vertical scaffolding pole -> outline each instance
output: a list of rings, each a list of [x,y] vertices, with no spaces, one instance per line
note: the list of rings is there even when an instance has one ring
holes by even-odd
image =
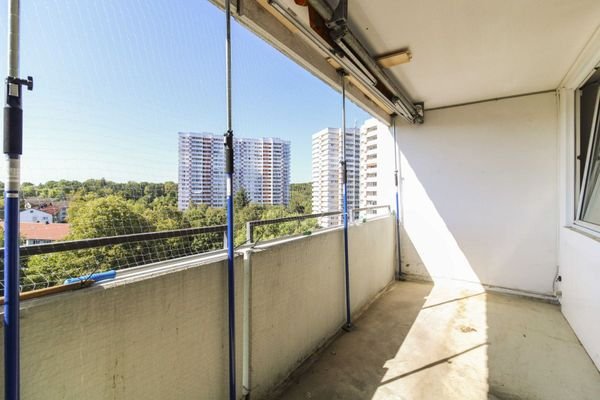
[[[397,279],[402,279],[402,262],[401,258],[400,223],[399,191],[399,173],[398,166],[396,132],[396,114],[392,115],[394,150],[394,158],[395,172],[394,170],[395,185],[396,221],[396,234],[397,250],[398,264]]]
[[[343,225],[345,273],[345,287],[346,319],[346,323],[343,328],[348,331],[352,328],[351,315],[350,292],[349,262],[348,245],[348,212],[347,189],[347,173],[346,150],[346,92],[345,88],[346,78],[346,72],[340,69],[339,74],[341,79],[342,99],[342,126],[341,130],[342,140],[341,163],[342,181]]]
[[[3,148],[6,159],[7,174],[5,191],[4,262],[4,356],[5,400],[18,400],[20,396],[20,355],[19,322],[20,315],[19,302],[19,283],[20,279],[19,262],[19,200],[20,178],[20,157],[22,153],[22,111],[21,82],[18,78],[19,74],[19,22],[20,15],[19,0],[8,0],[8,76],[6,82],[6,103],[4,109],[4,143]]]
[[[230,0],[225,0],[226,28],[226,96],[227,118],[227,131],[224,136],[225,167],[226,183],[227,233],[228,275],[228,311],[229,333],[229,400],[236,400],[236,373],[235,350],[235,292],[234,269],[234,215],[233,190],[234,154],[232,120],[231,69],[231,17]]]

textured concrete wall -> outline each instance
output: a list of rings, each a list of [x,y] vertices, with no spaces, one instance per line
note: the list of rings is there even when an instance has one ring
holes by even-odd
[[[125,284],[108,284],[84,290],[24,302],[21,325],[22,341],[22,400],[45,399],[90,400],[121,399],[223,399],[227,397],[228,379],[226,262],[221,261],[196,266]],[[237,301],[241,301],[241,279],[237,279]],[[240,257],[236,266],[241,277],[242,261]],[[238,326],[241,326],[241,314],[237,314]],[[238,360],[242,356],[238,346]]]
[[[343,239],[342,229],[335,230],[276,244],[263,246],[251,256],[252,264],[251,321],[251,378],[250,382],[252,398],[261,399],[276,385],[286,378],[296,367],[339,329],[345,320],[345,305]],[[394,220],[391,216],[350,227],[349,237],[352,311],[356,311],[364,305],[393,279],[395,263]]]
[[[136,399],[225,399],[228,393],[227,288],[226,261],[207,261],[177,266],[165,273],[145,273],[78,291],[22,302],[22,398],[26,400],[49,399],[123,400]],[[309,236],[263,245],[252,254],[250,333],[251,385],[253,399],[262,398],[340,328],[345,320],[343,234],[341,228]],[[356,312],[393,279],[395,263],[394,218],[389,216],[351,227],[349,237],[352,308]],[[243,268],[242,258],[236,260],[237,354],[238,393],[241,397]]]
[[[395,221],[393,216],[374,220],[351,227],[349,231],[350,288],[352,311],[356,312],[369,303],[375,295],[393,279],[397,268],[396,256]]]

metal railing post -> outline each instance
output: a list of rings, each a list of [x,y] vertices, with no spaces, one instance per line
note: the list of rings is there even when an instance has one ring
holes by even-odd
[[[395,186],[396,191],[395,194],[396,218],[396,241],[397,247],[398,269],[397,276],[399,280],[402,276],[402,268],[401,251],[400,228],[401,230],[400,221],[399,191],[399,176],[397,154],[396,122],[396,117],[394,114],[392,118],[393,129],[394,151],[395,172],[394,170]]]
[[[346,78],[346,72],[342,70],[339,73],[341,78],[342,98],[342,126],[341,130],[342,140],[342,155],[341,159],[342,179],[343,224],[344,250],[345,290],[346,316],[345,330],[350,330],[352,326],[351,315],[350,292],[349,262],[348,239],[348,212],[347,189],[347,174],[346,151],[346,92],[345,88]]]
[[[234,258],[234,214],[233,189],[234,156],[233,139],[232,116],[231,69],[231,7],[230,0],[225,0],[226,28],[226,92],[227,131],[224,136],[225,169],[226,181],[227,228],[228,278],[228,305],[229,339],[229,400],[237,400],[236,389],[235,334],[235,301]]]
[[[246,239],[247,243],[252,243],[254,242],[253,231],[253,225],[251,221],[248,221],[246,224]]]

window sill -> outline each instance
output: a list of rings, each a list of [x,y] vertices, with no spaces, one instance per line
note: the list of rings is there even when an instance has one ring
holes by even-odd
[[[588,227],[581,225],[577,222],[576,222],[568,226],[565,226],[565,228],[577,233],[578,233],[591,239],[597,242],[600,242],[600,232],[597,231]]]

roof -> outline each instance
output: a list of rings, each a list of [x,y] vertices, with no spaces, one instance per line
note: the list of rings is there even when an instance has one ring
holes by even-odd
[[[33,207],[40,207],[51,206],[64,207],[68,206],[68,201],[64,200],[48,198],[34,197],[28,197],[24,199],[26,203],[29,203]]]
[[[49,215],[47,216],[52,216],[52,214],[51,213],[44,210],[42,210],[35,208],[26,209],[28,208],[20,210],[20,212],[21,214],[26,213],[41,213]]]
[[[59,207],[51,205],[47,206],[38,208],[40,209],[38,210],[55,215],[59,213],[65,207]]]
[[[46,224],[42,223],[20,222],[20,236],[26,239],[31,239],[57,241],[65,239],[70,232],[70,224],[56,223]],[[0,222],[0,226],[4,229],[4,222]]]

